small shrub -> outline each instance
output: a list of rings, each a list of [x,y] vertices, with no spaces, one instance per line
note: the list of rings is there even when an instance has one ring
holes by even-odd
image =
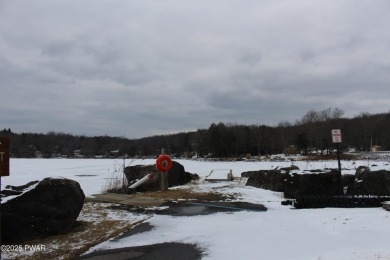
[[[127,178],[125,177],[124,170],[125,166],[126,168],[125,161],[123,161],[123,165],[120,165],[116,164],[114,168],[114,170],[112,174],[112,177],[108,179],[106,183],[103,185],[102,190],[103,193],[109,192],[110,193],[127,193],[128,183]],[[135,160],[131,160],[129,164],[130,165]]]

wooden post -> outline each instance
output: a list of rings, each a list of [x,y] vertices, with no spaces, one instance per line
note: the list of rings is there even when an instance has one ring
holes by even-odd
[[[167,172],[160,171],[161,180],[160,185],[161,191],[162,189],[164,191],[168,189],[168,185]],[[161,150],[161,155],[164,155],[165,154],[165,150],[163,147]]]
[[[169,186],[168,179],[168,172],[171,168],[173,164],[172,165],[172,160],[169,156],[165,154],[165,150],[163,148],[162,150],[162,154],[157,158],[156,162],[156,166],[160,173],[160,178],[161,178],[160,182],[160,186],[161,190],[167,190]]]

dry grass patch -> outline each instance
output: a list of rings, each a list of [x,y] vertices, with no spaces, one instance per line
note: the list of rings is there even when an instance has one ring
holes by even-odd
[[[302,158],[302,160],[307,161],[314,161],[331,160],[337,160],[337,154],[330,154],[328,155],[309,155]],[[347,154],[342,154],[341,152],[340,157],[340,159],[343,160],[355,160],[357,159],[357,155]]]
[[[141,218],[126,218],[126,214],[130,215],[131,213],[123,211],[115,214],[115,219],[109,218],[113,210],[109,207],[113,204],[86,202],[75,225],[66,233],[53,236],[46,238],[26,242],[21,246],[28,245],[43,245],[45,250],[33,252],[15,252],[6,254],[2,253],[3,259],[75,259],[92,247],[119,235],[122,233],[131,229],[136,225],[144,221],[147,217],[146,215],[143,221]],[[124,215],[121,218],[121,213]]]
[[[197,201],[222,201],[232,199],[236,196],[232,195],[228,195],[215,192],[196,192],[190,189],[174,189],[170,190],[153,192],[146,192],[138,193],[133,196],[138,197],[145,197],[156,198],[165,200],[170,201],[184,200]]]

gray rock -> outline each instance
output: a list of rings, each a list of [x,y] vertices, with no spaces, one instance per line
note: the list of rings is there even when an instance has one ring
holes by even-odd
[[[284,193],[286,197],[291,198],[295,198],[298,196],[304,196],[319,195],[323,196],[334,195],[343,195],[342,183],[342,179],[340,174],[338,170],[333,169],[331,170],[323,171],[318,173],[308,174],[293,174],[292,179],[286,183]]]
[[[68,231],[75,222],[83,206],[84,202],[85,196],[78,182],[67,179],[62,179],[46,178],[38,183],[33,181],[30,185],[25,185],[17,187],[8,187],[22,193],[1,204],[1,239],[3,244],[17,243],[50,236]],[[35,189],[32,185],[36,185]]]
[[[369,167],[360,166],[356,171],[353,186],[353,194],[367,195],[390,196],[390,172],[385,170],[374,171],[370,171]]]
[[[154,178],[146,183],[136,188],[136,190],[141,192],[146,191],[155,191],[160,190],[160,182],[161,174],[158,170],[155,165],[137,165],[133,166],[129,166],[124,169],[125,176],[130,184],[136,181],[141,179],[145,176],[150,173],[154,173]],[[172,167],[168,172],[168,181],[169,187],[183,185],[194,180],[200,179],[197,174],[193,174],[185,171],[184,166],[174,160]]]

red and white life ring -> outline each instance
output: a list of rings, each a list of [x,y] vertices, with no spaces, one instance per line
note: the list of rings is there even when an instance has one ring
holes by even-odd
[[[172,166],[172,162],[171,158],[167,155],[161,155],[157,158],[156,163],[156,165],[159,171],[164,172],[166,172],[170,170]]]

